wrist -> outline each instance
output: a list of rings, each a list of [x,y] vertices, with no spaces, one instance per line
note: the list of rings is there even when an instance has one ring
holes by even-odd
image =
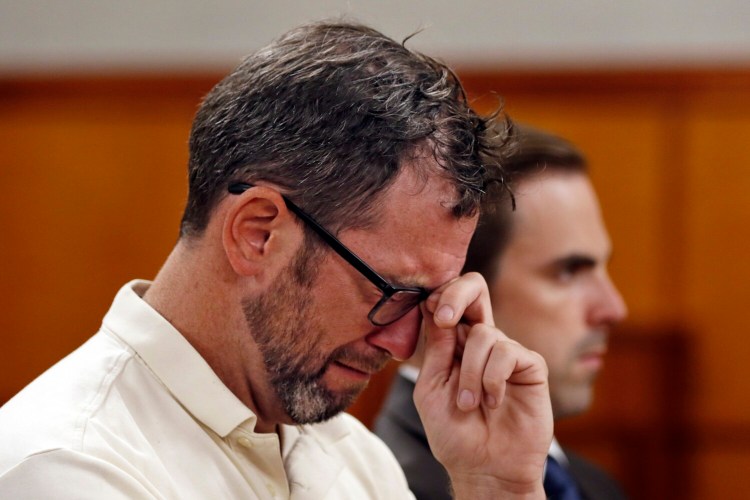
[[[451,478],[451,486],[454,499],[459,500],[537,500],[544,500],[546,497],[541,479],[530,483],[526,482],[508,481],[493,477],[479,476]]]

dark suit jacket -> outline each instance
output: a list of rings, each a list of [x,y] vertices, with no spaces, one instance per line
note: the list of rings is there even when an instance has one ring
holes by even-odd
[[[395,377],[389,393],[375,422],[375,432],[391,449],[404,470],[410,487],[418,500],[451,500],[449,481],[446,471],[432,455],[426,437],[424,429],[412,399],[414,383],[399,375]],[[569,469],[586,500],[616,500],[626,498],[619,486],[603,471],[581,457],[565,450],[570,463]]]

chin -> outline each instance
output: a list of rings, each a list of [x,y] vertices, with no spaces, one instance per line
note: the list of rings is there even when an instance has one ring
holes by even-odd
[[[573,417],[585,413],[591,407],[593,396],[591,389],[584,391],[575,391],[575,394],[568,393],[563,395],[552,396],[553,415],[555,420]]]
[[[284,400],[286,411],[293,423],[298,425],[319,423],[331,419],[351,406],[364,389],[359,387],[335,390],[323,385],[309,385],[305,387],[298,387],[294,393],[285,395]]]

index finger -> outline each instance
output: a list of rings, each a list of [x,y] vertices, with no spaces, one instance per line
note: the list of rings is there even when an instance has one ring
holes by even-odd
[[[470,272],[443,285],[433,292],[427,300],[425,306],[428,311],[434,314],[435,325],[441,328],[452,328],[457,326],[459,322],[465,323],[471,326],[478,324],[486,324],[494,327],[494,321],[487,283],[479,273]]]

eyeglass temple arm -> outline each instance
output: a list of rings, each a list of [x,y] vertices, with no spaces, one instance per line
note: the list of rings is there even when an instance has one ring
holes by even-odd
[[[392,289],[391,285],[381,276],[355,254],[341,243],[337,238],[321,225],[311,216],[305,212],[282,194],[282,197],[288,209],[290,210],[307,224],[337,253],[366,277],[381,290],[383,291]],[[241,194],[253,185],[246,183],[234,183],[229,186],[229,192],[233,194]]]

